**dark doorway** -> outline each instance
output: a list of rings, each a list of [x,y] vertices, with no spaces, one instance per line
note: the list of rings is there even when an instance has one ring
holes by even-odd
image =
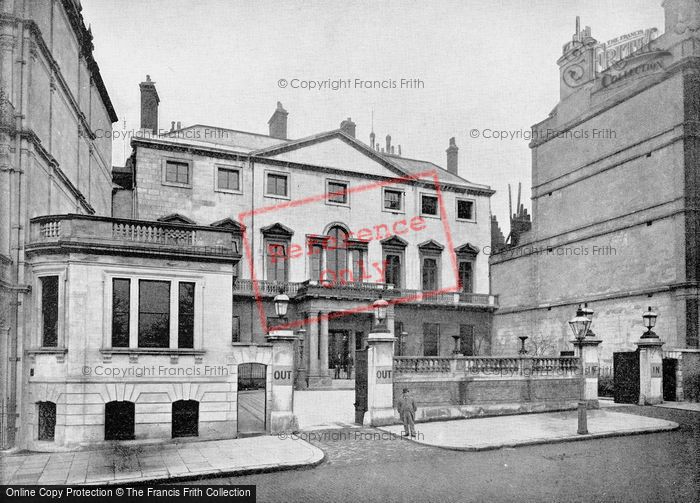
[[[614,403],[622,403],[637,404],[639,400],[640,384],[639,353],[636,351],[631,352],[621,352],[613,353],[614,394]]]
[[[189,437],[198,436],[199,402],[195,400],[179,400],[172,403],[172,438],[183,437]]]
[[[55,436],[56,414],[56,404],[53,402],[37,402],[38,410],[38,440],[42,440],[53,441]]]
[[[135,411],[135,403],[128,401],[113,401],[105,404],[105,440],[129,440],[134,439]]]
[[[247,363],[238,365],[238,392],[237,396],[238,402],[237,408],[238,412],[238,431],[239,435],[244,435],[264,434],[266,430],[266,388],[267,366],[262,364],[254,363]]]
[[[349,333],[344,330],[337,330],[335,331],[329,331],[329,344],[328,348],[329,354],[329,364],[334,379],[350,379],[351,374],[350,369],[351,350]]]
[[[676,401],[676,390],[677,384],[676,375],[678,363],[678,360],[673,358],[663,358],[662,362],[663,382],[662,380],[663,398],[664,401]]]
[[[368,397],[367,374],[368,368],[367,349],[363,349],[355,351],[355,409],[355,422],[359,424],[363,424],[364,414],[368,409]]]

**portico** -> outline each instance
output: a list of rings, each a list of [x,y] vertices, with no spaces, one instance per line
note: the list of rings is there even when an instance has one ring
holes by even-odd
[[[298,348],[297,355],[297,389],[331,387],[333,375],[333,367],[338,363],[331,360],[331,349],[340,353],[345,362],[347,371],[346,377],[350,376],[352,364],[355,360],[355,350],[363,347],[372,326],[372,312],[369,308],[370,302],[364,303],[357,301],[343,301],[331,299],[304,301],[303,316],[306,322],[305,335]],[[389,310],[388,327],[393,334],[394,324],[394,311],[392,305]],[[340,351],[337,344],[332,347],[331,340],[334,335],[343,337]]]

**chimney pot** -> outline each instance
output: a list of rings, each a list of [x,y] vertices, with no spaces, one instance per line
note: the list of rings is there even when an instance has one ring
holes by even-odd
[[[170,130],[171,132],[175,130],[175,121],[171,121],[171,128]]]
[[[151,81],[150,75],[146,75],[146,81],[139,83],[141,102],[141,129],[150,130],[153,134],[157,134],[158,128],[158,113],[159,97],[155,87],[155,82]]]
[[[276,110],[272,115],[268,122],[269,128],[269,136],[280,139],[287,140],[287,120],[288,112],[283,108],[282,104],[278,100]]]
[[[456,145],[455,137],[451,137],[449,141],[449,145],[446,150],[447,156],[447,170],[453,174],[458,175],[458,151],[459,149]]]
[[[340,125],[340,129],[347,134],[352,137],[355,138],[356,134],[356,124],[352,121],[350,117],[346,118],[348,119],[342,121]]]
[[[392,136],[388,135],[386,137],[386,153],[389,153],[391,149],[391,137]]]
[[[180,130],[181,128],[181,122],[179,121],[177,121],[177,129]]]

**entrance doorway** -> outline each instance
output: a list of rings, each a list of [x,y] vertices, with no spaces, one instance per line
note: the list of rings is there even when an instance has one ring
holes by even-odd
[[[238,433],[242,436],[261,434],[266,433],[266,388],[267,366],[259,363],[247,363],[238,365],[238,390],[237,399]]]
[[[135,428],[135,403],[128,401],[112,401],[105,404],[105,440],[133,440],[135,436],[134,434]]]
[[[629,352],[613,352],[614,395],[614,403],[620,403],[637,404],[639,400],[640,388],[639,354],[637,350]]]
[[[328,359],[332,378],[337,379],[351,379],[352,373],[352,348],[350,342],[350,333],[346,330],[329,330]]]

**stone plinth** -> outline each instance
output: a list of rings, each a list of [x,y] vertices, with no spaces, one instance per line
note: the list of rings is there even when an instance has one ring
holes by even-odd
[[[391,424],[396,422],[393,405],[393,359],[395,338],[387,331],[373,332],[368,335],[368,364],[367,379],[368,409],[365,413],[363,420],[363,426],[377,426]]]
[[[664,343],[657,337],[642,337],[639,342],[635,343],[638,347],[640,362],[640,374],[639,405],[653,405],[663,402],[662,377],[662,352],[661,348]]]
[[[270,408],[270,434],[285,433],[290,433],[298,430],[298,423],[293,411],[294,377],[294,343],[298,338],[292,330],[279,330],[270,332],[266,339],[272,344],[272,378]]]

